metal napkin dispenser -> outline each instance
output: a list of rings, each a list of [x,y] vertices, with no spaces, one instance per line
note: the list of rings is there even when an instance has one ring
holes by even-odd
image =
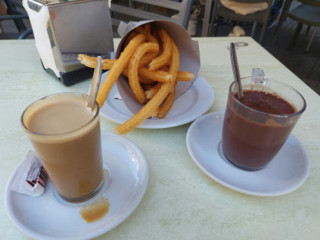
[[[36,44],[44,69],[48,72],[61,80],[67,86],[88,78],[92,76],[93,70],[85,67],[77,60],[78,54],[82,53],[94,56],[110,57],[110,53],[114,51],[112,26],[108,4],[108,0],[35,0],[23,0],[23,4],[28,14],[31,24]]]

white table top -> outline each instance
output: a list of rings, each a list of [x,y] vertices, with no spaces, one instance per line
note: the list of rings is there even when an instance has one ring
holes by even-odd
[[[306,150],[310,159],[310,174],[305,183],[293,193],[275,197],[255,197],[236,192],[217,183],[205,175],[195,164],[189,155],[186,145],[186,134],[190,124],[168,129],[155,130],[135,129],[125,136],[136,143],[146,157],[149,167],[149,182],[147,190],[139,206],[122,224],[99,238],[100,239],[260,239],[320,239],[320,233],[320,146],[320,97],[262,47],[249,37],[231,38],[199,38],[201,61],[200,75],[207,79],[214,90],[216,100],[209,111],[223,111],[227,100],[227,89],[233,78],[227,47],[230,41],[248,42],[248,47],[240,47],[237,51],[241,76],[250,75],[252,67],[260,67],[264,69],[267,76],[277,78],[299,90],[307,102],[307,109],[292,132],[300,141]],[[5,186],[14,169],[32,147],[20,125],[20,116],[25,107],[35,100],[48,94],[65,91],[87,92],[90,82],[87,80],[67,88],[43,70],[33,40],[1,40],[0,45],[0,87],[1,91],[0,104],[0,153],[0,239],[28,239],[9,219],[4,207]],[[114,132],[116,124],[101,117],[101,130]],[[117,38],[115,44],[119,43]]]

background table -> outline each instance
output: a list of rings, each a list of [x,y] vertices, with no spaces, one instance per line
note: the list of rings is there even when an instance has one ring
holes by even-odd
[[[169,129],[148,130],[136,129],[125,136],[136,143],[146,157],[149,167],[149,182],[147,190],[137,209],[119,226],[97,239],[266,239],[320,239],[320,124],[320,97],[251,38],[199,38],[201,57],[200,75],[207,79],[214,90],[216,100],[209,111],[223,111],[225,107],[229,83],[233,80],[229,55],[227,47],[230,41],[248,42],[248,47],[241,47],[237,50],[241,76],[250,75],[252,67],[260,67],[264,69],[267,76],[278,78],[298,89],[307,100],[307,109],[293,131],[307,151],[310,159],[310,174],[303,186],[291,193],[276,197],[258,197],[245,195],[228,189],[209,178],[195,165],[188,153],[185,140],[189,124]],[[31,146],[20,125],[20,116],[25,107],[40,97],[57,92],[74,91],[86,93],[90,84],[89,80],[77,84],[71,87],[66,87],[43,70],[33,40],[15,41],[0,41],[0,150],[0,239],[29,239],[21,233],[9,219],[4,208],[4,196],[6,182],[17,165],[24,158]],[[102,130],[114,132],[116,124],[101,117]],[[119,43],[117,38],[115,44]]]

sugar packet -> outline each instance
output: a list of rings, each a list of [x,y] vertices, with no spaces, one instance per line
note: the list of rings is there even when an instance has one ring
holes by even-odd
[[[19,193],[25,194],[31,196],[39,196],[43,194],[45,190],[47,175],[36,153],[30,150],[20,166],[10,188],[12,190]]]

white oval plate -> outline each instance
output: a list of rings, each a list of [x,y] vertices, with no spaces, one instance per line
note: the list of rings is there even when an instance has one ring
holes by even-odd
[[[200,116],[206,113],[214,102],[214,91],[210,84],[202,76],[198,76],[189,90],[175,100],[173,105],[170,111],[164,119],[147,119],[137,127],[139,128],[152,129],[168,128],[179,126],[193,121]],[[114,122],[122,124],[123,123],[133,116],[133,113],[129,110],[121,99],[116,99],[120,96],[116,85],[114,85],[110,92],[106,101],[100,111],[100,114],[104,117]],[[107,72],[102,75],[101,79],[104,80]]]
[[[275,196],[285,194],[295,190],[303,184],[309,173],[309,161],[306,152],[301,144],[296,137],[290,135],[283,147],[275,157],[264,169],[257,171],[247,171],[239,169],[227,161],[221,153],[221,141],[222,129],[224,117],[224,113],[220,112],[212,112],[201,117],[191,124],[188,130],[186,138],[186,142],[189,153],[196,164],[204,173],[217,182],[229,188],[242,193],[258,196]]]
[[[83,204],[67,204],[58,199],[50,181],[48,179],[46,190],[44,194],[38,197],[33,197],[17,193],[11,190],[10,187],[14,177],[17,172],[20,165],[15,170],[7,184],[5,202],[8,214],[13,222],[22,232],[31,237],[37,239],[87,239],[96,237],[109,231],[125,220],[136,208],[142,199],[146,189],[148,181],[148,168],[147,163],[142,153],[135,144],[123,137],[112,133],[102,132],[101,136],[102,142],[102,149],[104,168],[108,169],[111,175],[111,181],[105,185],[98,195],[89,201],[93,201],[103,197],[108,199],[110,204],[109,212],[100,220],[92,223],[88,223],[81,218],[80,211]]]

